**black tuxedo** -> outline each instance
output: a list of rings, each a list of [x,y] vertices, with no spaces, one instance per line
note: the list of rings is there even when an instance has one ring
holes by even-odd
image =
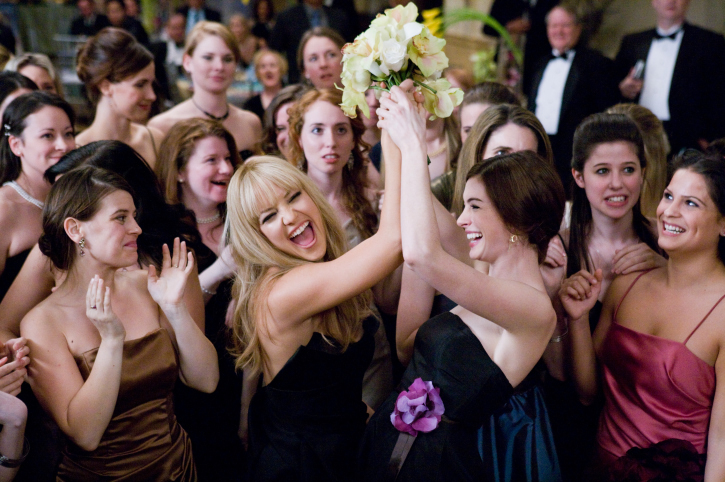
[[[204,7],[203,10],[206,21],[221,22],[221,14],[217,11],[213,9]],[[178,8],[176,12],[181,14],[188,18],[189,6],[183,6]]]
[[[94,36],[103,28],[111,26],[109,19],[105,15],[97,14],[92,25],[86,25],[83,17],[79,16],[72,20],[70,30],[70,35]]]
[[[532,79],[538,62],[552,50],[547,37],[545,18],[549,11],[559,4],[559,0],[538,0],[532,8],[528,0],[494,0],[491,10],[490,15],[505,27],[508,22],[521,17],[526,13],[532,26],[527,34],[524,56],[524,66],[523,90],[526,95],[530,95]],[[485,26],[484,31],[487,35],[498,36],[495,30]]]
[[[683,148],[688,147],[699,148],[698,139],[703,138],[709,141],[725,136],[725,39],[722,35],[685,23],[683,36],[673,72],[669,98],[670,121],[665,123],[673,154]],[[652,29],[624,37],[615,61],[618,81],[625,78],[638,59],[646,62],[652,40],[655,38],[656,29]]]
[[[571,162],[574,132],[581,121],[589,115],[603,111],[617,102],[619,95],[616,78],[613,74],[613,62],[596,51],[585,48],[577,48],[564,88],[558,130],[556,135],[551,137],[556,166],[567,191],[571,180]],[[536,99],[544,72],[549,62],[549,55],[545,58],[540,59],[532,76],[532,87],[528,102],[529,110],[536,113]]]
[[[270,38],[269,44],[271,48],[285,54],[289,64],[289,83],[295,83],[299,81],[300,74],[297,64],[297,52],[298,46],[305,32],[311,28],[304,5],[300,4],[289,8],[279,14]],[[329,27],[340,33],[344,39],[351,42],[354,38],[354,28],[345,12],[334,8],[322,7],[326,13]]]

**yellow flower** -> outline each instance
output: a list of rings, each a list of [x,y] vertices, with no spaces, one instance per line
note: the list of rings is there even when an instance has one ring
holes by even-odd
[[[422,13],[423,20],[423,24],[429,29],[432,35],[442,38],[443,34],[443,20],[441,16],[441,8],[433,8],[435,9],[424,10]]]
[[[433,114],[430,119],[433,120],[437,117],[444,118],[450,116],[455,106],[460,105],[463,99],[463,92],[458,88],[451,88],[449,81],[442,77],[441,79],[423,82],[438,93],[434,93],[425,88],[420,89],[424,96],[424,105],[427,111]]]
[[[442,70],[448,67],[448,59],[443,51],[446,41],[433,36],[427,28],[424,28],[422,32],[413,38],[408,50],[408,54],[411,60],[418,66],[425,77],[429,77],[434,73]]]
[[[351,118],[357,118],[357,113],[356,108],[359,108],[364,113],[366,117],[370,118],[369,108],[365,98],[365,94],[346,87],[343,91],[342,103],[340,105],[345,115]]]

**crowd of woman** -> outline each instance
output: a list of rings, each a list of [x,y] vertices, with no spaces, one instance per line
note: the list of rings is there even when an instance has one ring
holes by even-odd
[[[564,187],[554,167],[550,141],[539,121],[505,85],[486,83],[470,87],[454,117],[430,121],[411,80],[381,95],[368,92],[371,119],[346,117],[340,107],[341,37],[321,26],[305,34],[296,59],[305,83],[283,87],[286,60],[269,49],[250,54],[226,26],[202,20],[188,36],[182,65],[193,83],[191,98],[149,119],[155,99],[153,55],[124,29],[108,28],[88,40],[77,55],[78,74],[96,111],[92,124],[77,134],[73,108],[63,100],[51,67],[31,54],[0,76],[0,231],[0,480],[174,480],[183,481],[394,480],[539,481],[582,480],[725,480],[725,384],[716,384],[725,374],[725,324],[725,161],[722,153],[689,151],[669,157],[661,122],[639,105],[619,105],[585,119],[576,131],[571,162],[574,184]],[[252,62],[264,89],[241,110],[226,97],[238,62]]]

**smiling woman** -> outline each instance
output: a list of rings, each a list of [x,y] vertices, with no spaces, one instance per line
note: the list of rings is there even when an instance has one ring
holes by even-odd
[[[172,251],[165,245],[160,273],[151,265],[147,271],[120,269],[137,263],[137,240],[141,232],[131,188],[123,178],[102,168],[82,167],[65,174],[53,185],[43,216],[43,235],[39,242],[40,248],[58,270],[67,271],[67,277],[54,292],[26,315],[21,324],[21,333],[35,350],[29,381],[39,401],[69,439],[56,480],[89,480],[99,475],[114,479],[196,481],[190,441],[170,411],[172,391],[177,380],[205,392],[214,391],[219,377],[215,350],[192,319],[184,303],[184,290],[194,266],[194,257],[176,237]]]
[[[249,157],[254,149],[261,136],[261,122],[254,114],[229,104],[227,97],[227,90],[233,82],[235,69],[240,56],[236,41],[230,30],[223,25],[215,22],[201,21],[196,24],[187,39],[183,62],[183,67],[188,73],[194,86],[192,97],[169,110],[156,116],[149,121],[149,125],[167,133],[173,125],[182,120],[193,118],[206,118],[219,121],[233,136],[242,158]]]
[[[160,131],[143,125],[147,120],[153,103],[156,99],[153,87],[155,72],[152,54],[124,30],[110,27],[104,29],[95,36],[89,39],[79,52],[77,58],[77,71],[79,78],[85,83],[90,99],[97,105],[94,120],[90,127],[77,136],[76,142],[80,145],[102,140],[119,140],[131,146],[153,167],[157,157],[157,146],[163,136]]]

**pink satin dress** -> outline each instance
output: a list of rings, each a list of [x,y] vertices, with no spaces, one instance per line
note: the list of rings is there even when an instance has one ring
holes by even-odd
[[[603,344],[600,359],[603,369],[605,404],[600,420],[597,438],[602,461],[606,463],[622,456],[632,447],[647,448],[656,443],[669,439],[681,439],[692,443],[697,451],[702,454],[706,449],[707,436],[716,383],[714,368],[695,355],[686,347],[686,343],[725,297],[721,297],[684,341],[679,342],[635,331],[617,323],[617,313],[624,299],[637,281],[648,272],[644,272],[637,277],[627,290],[615,310],[611,327]]]

